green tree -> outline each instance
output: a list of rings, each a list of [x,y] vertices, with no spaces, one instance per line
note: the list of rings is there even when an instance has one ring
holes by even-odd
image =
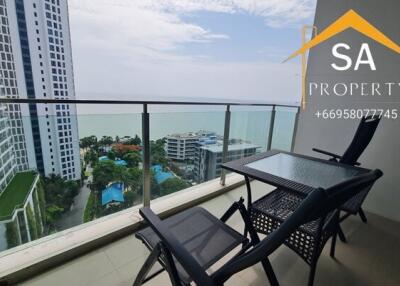
[[[115,176],[114,181],[118,181],[124,183],[126,189],[137,192],[140,187],[141,189],[142,181],[142,172],[140,169],[136,168],[128,168],[121,166],[117,166],[115,172]]]
[[[129,168],[136,167],[138,167],[139,164],[142,160],[140,153],[136,151],[137,152],[129,152],[125,154],[122,158],[122,159],[126,161]]]
[[[103,161],[98,163],[98,165],[94,168],[93,173],[93,185],[97,191],[100,191],[104,189],[111,182],[115,181],[117,177],[118,169],[114,162],[112,161]]]
[[[78,195],[80,187],[79,183],[76,181],[66,181],[64,184],[65,187],[67,191],[66,190],[65,195],[68,201],[69,201],[72,203],[75,196]]]
[[[140,146],[141,145],[141,141],[140,137],[136,134],[134,138],[130,138],[123,143],[125,145],[136,145]]]
[[[108,152],[107,155],[108,159],[114,161],[116,159],[116,155],[114,151],[112,151],[112,150]]]
[[[128,189],[136,191],[138,194],[141,189],[142,189],[143,171],[137,168],[130,168],[129,171],[129,173],[131,177],[131,182]]]
[[[104,136],[98,141],[98,145],[103,146],[109,146],[114,143],[114,141],[113,137],[109,136]]]
[[[125,208],[131,207],[134,206],[135,201],[137,197],[137,193],[133,191],[126,191],[124,194],[124,204]]]
[[[189,187],[189,184],[183,180],[182,180],[178,178],[171,178],[166,180],[160,184],[160,192],[161,196],[164,196],[178,191]]]
[[[166,142],[164,138],[163,139],[159,139],[155,141],[151,141],[150,143],[151,159],[152,164],[158,164],[162,166],[164,168],[166,168],[168,162],[165,149],[164,147]]]
[[[79,187],[79,183],[72,181],[68,181],[59,176],[52,174],[51,176],[43,179],[43,184],[45,193],[46,201],[47,205],[53,205],[57,206],[65,211],[69,210],[73,202],[74,197],[78,193]]]
[[[54,225],[57,220],[60,219],[64,210],[63,208],[58,206],[54,204],[50,204],[52,205],[47,206],[46,211],[46,218],[47,224],[51,227],[49,228],[54,228]]]
[[[95,146],[97,143],[97,137],[93,135],[91,136],[85,137],[81,139],[80,140],[80,148],[85,149]]]
[[[88,164],[90,163],[93,168],[98,162],[98,152],[92,149],[90,149],[85,153],[84,158],[84,160],[86,164]]]

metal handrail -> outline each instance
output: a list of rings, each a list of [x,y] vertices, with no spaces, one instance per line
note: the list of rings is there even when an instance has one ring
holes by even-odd
[[[188,101],[166,101],[132,100],[117,100],[77,99],[38,99],[16,98],[0,98],[0,103],[12,103],[43,104],[49,103],[52,104],[124,104],[141,105],[145,104],[150,105],[220,105],[224,106],[228,105],[233,106],[263,106],[288,107],[299,108],[299,103],[287,104],[263,103],[239,102],[222,102]]]
[[[229,132],[231,106],[249,106],[272,107],[271,118],[269,129],[269,136],[267,146],[268,151],[271,147],[276,111],[276,107],[296,108],[296,112],[298,114],[300,103],[292,104],[258,103],[244,102],[213,102],[181,101],[155,101],[133,100],[100,100],[92,99],[88,100],[84,99],[44,99],[0,98],[0,103],[29,104],[106,104],[139,105],[143,105],[142,120],[142,141],[143,147],[142,151],[143,161],[143,206],[149,206],[151,197],[150,188],[150,175],[150,118],[148,110],[148,105],[191,105],[214,106],[226,106],[224,129],[224,136],[223,141],[224,143],[222,156],[224,163],[227,159],[228,152]],[[221,174],[220,181],[221,185],[225,184],[225,174],[224,170]]]

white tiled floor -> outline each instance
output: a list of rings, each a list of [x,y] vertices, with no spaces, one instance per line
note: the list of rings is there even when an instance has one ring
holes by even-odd
[[[368,213],[369,224],[364,224],[356,217],[352,218],[345,222],[344,229],[349,241],[348,245],[338,242],[336,260],[331,259],[327,253],[327,247],[321,256],[318,263],[315,285],[343,285],[362,286],[369,285],[400,285],[400,224],[385,219]],[[104,286],[125,286],[132,285],[135,276],[148,254],[147,249],[132,235],[51,270],[21,284],[33,286]],[[307,285],[309,267],[302,260],[286,247],[280,247],[270,258],[279,281],[283,285]],[[228,281],[227,285],[235,286],[250,285],[269,285],[261,265],[257,265],[251,268],[241,272]],[[218,217],[222,214],[230,204],[241,196],[245,196],[245,188],[241,187],[201,205]],[[272,188],[259,182],[252,183],[255,199]],[[167,274],[163,273],[146,285],[159,286],[170,285]],[[229,220],[229,224],[239,229],[243,226],[238,215]]]

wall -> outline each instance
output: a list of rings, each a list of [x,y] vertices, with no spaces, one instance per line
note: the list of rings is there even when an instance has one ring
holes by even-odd
[[[313,48],[309,55],[307,71],[307,83],[314,82],[326,82],[330,83],[341,82],[395,82],[400,83],[400,55],[375,42],[354,30],[350,29]],[[330,108],[396,108],[400,110],[399,86],[391,97],[385,96],[362,96],[360,91],[355,92],[353,96],[340,97],[336,96],[308,96],[308,104],[306,110],[300,113],[295,145],[295,152],[316,155],[310,148],[317,147],[340,154],[345,151],[353,136],[359,120],[317,119],[315,114],[319,109]],[[375,186],[368,197],[364,206],[366,210],[395,220],[400,221],[400,178],[399,174],[400,166],[400,120],[383,119],[372,141],[360,159],[363,166],[371,168],[379,168],[384,172],[384,176]],[[350,9],[353,9],[396,43],[400,45],[400,24],[398,12],[400,11],[400,1],[396,0],[365,0],[361,1],[353,0],[318,0],[315,22],[319,32],[326,27]],[[349,53],[353,59],[356,59],[361,43],[369,43],[377,70],[373,71],[364,66],[357,71],[336,71],[331,66],[332,62],[343,63],[338,61],[332,55],[331,49],[337,42],[344,42],[350,45],[352,49]],[[307,95],[309,90],[307,85]]]

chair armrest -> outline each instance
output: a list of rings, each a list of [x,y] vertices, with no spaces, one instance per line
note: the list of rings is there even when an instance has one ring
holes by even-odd
[[[313,151],[319,153],[329,156],[336,159],[341,159],[341,156],[330,152],[315,148],[312,148]]]
[[[336,154],[326,151],[316,148],[312,148],[312,150],[318,153],[319,153],[332,157],[334,159],[340,159],[343,157]],[[352,165],[356,166],[361,166],[361,163],[357,162]]]
[[[139,210],[141,215],[157,235],[158,235],[162,242],[180,263],[182,266],[194,281],[198,285],[213,286],[212,280],[193,257],[182,245],[170,231],[153,211],[148,207],[144,207]]]

